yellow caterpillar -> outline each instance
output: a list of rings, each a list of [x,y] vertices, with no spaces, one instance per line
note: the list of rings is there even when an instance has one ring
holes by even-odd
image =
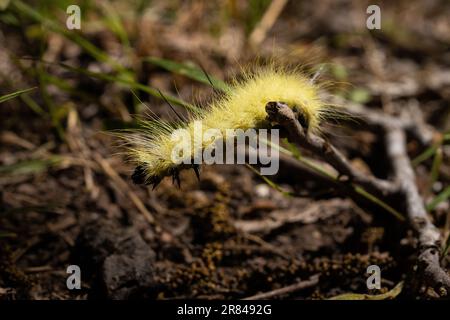
[[[285,103],[295,110],[304,129],[318,132],[321,119],[331,110],[319,99],[318,92],[321,87],[313,83],[310,78],[303,73],[295,70],[292,71],[272,66],[268,66],[251,72],[244,72],[240,80],[233,80],[224,94],[219,96],[200,112],[196,112],[190,115],[190,119],[186,123],[170,124],[160,121],[143,121],[143,130],[124,136],[130,147],[128,149],[130,157],[138,164],[133,176],[134,183],[143,183],[156,185],[166,176],[171,176],[179,183],[179,170],[193,168],[198,177],[198,165],[192,164],[180,164],[173,161],[171,155],[176,142],[172,138],[172,132],[178,128],[185,128],[192,136],[194,131],[194,122],[201,121],[203,131],[210,129],[220,129],[225,139],[231,139],[224,134],[226,129],[253,129],[269,128],[271,124],[267,123],[265,107],[268,102],[276,101]],[[212,142],[203,142],[202,144],[192,147],[192,156],[208,146]]]

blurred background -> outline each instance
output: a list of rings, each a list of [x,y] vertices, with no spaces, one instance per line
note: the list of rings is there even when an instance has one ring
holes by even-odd
[[[325,1],[249,0],[197,1],[159,0],[35,1],[1,0],[0,5],[0,299],[177,298],[241,298],[283,287],[318,274],[321,282],[286,297],[305,299],[322,299],[345,293],[388,293],[388,297],[415,297],[417,291],[407,286],[400,292],[393,288],[410,274],[415,242],[406,225],[368,199],[358,205],[310,177],[294,174],[285,166],[269,182],[245,166],[203,166],[199,183],[192,172],[182,172],[181,190],[166,178],[157,189],[132,184],[130,176],[134,168],[122,155],[112,130],[138,127],[134,117],[149,108],[163,119],[173,120],[177,117],[158,92],[159,89],[181,114],[193,103],[205,106],[214,94],[206,73],[220,90],[221,83],[233,77],[243,66],[270,61],[299,66],[312,73],[320,69],[320,80],[331,84],[326,90],[344,104],[362,105],[396,116],[408,108],[441,135],[432,146],[423,146],[412,139],[407,146],[417,173],[417,182],[431,215],[448,240],[449,229],[450,133],[450,1]],[[357,168],[385,179],[390,175],[382,135],[358,122],[328,121],[323,134],[342,150]],[[372,292],[366,288],[366,267],[377,263],[383,271],[382,291]],[[66,267],[75,264],[82,269],[82,290],[66,289]],[[381,8],[381,30],[368,30],[366,8],[373,3]],[[80,30],[68,30],[66,22],[75,16],[65,11],[71,5],[78,5],[81,13]],[[326,171],[330,168],[292,145],[285,145],[299,162],[309,159]],[[436,294],[423,289],[420,298],[434,298]]]

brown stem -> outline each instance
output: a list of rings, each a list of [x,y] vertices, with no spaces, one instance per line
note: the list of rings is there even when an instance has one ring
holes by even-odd
[[[406,208],[409,220],[413,228],[418,235],[419,243],[419,250],[418,263],[420,270],[427,281],[435,290],[441,294],[447,294],[450,289],[450,276],[440,267],[439,256],[440,258],[441,237],[439,231],[431,221],[427,213],[422,199],[415,183],[415,175],[408,156],[406,148],[406,137],[404,132],[400,127],[394,126],[386,127],[386,139],[387,153],[392,162],[395,178],[398,182],[402,193],[405,199]]]
[[[298,144],[302,147],[309,150],[315,154],[320,156],[337,170],[342,178],[345,177],[349,180],[362,186],[368,191],[377,195],[387,196],[395,193],[399,190],[396,185],[388,181],[382,180],[370,175],[360,173],[351,166],[349,162],[342,153],[329,143],[320,137],[306,133],[300,124],[291,108],[289,108],[286,104],[278,102],[269,102],[266,106],[266,110],[269,120],[277,123],[287,130],[291,140]]]

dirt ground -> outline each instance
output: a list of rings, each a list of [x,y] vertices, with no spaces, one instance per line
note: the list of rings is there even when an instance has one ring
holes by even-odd
[[[275,296],[292,299],[325,299],[346,293],[380,295],[400,299],[439,299],[442,294],[428,287],[416,274],[417,239],[409,225],[370,201],[353,201],[335,187],[297,173],[281,161],[280,172],[273,178],[275,189],[243,164],[202,166],[199,182],[192,171],[182,171],[180,189],[168,177],[156,188],[132,184],[133,163],[128,162],[111,131],[135,126],[134,115],[144,112],[143,103],[161,118],[172,120],[176,117],[165,102],[137,85],[157,89],[191,103],[206,104],[214,92],[207,83],[201,83],[166,65],[145,60],[149,56],[201,67],[216,78],[227,80],[243,66],[259,61],[276,60],[313,70],[324,64],[320,78],[331,83],[327,91],[346,101],[396,116],[409,107],[439,135],[450,131],[450,3],[446,1],[381,1],[382,29],[369,32],[366,27],[366,1],[288,1],[260,40],[255,34],[270,8],[270,1],[78,1],[82,12],[81,31],[65,29],[67,1],[12,1],[0,14],[0,96],[25,88],[37,88],[0,105],[0,299],[127,299],[134,298],[169,299],[182,298],[233,299],[249,297],[318,277],[318,281],[302,289]],[[393,169],[386,155],[384,135],[361,122],[333,119],[325,124],[322,135],[343,152],[360,171],[389,179]],[[415,161],[416,184],[426,204],[436,203],[428,213],[442,234],[444,251],[450,228],[449,198],[450,149],[443,141],[426,159]],[[67,290],[67,266],[78,265],[81,269],[82,290]],[[366,288],[368,265],[381,267],[381,290]],[[408,136],[408,154],[415,160],[429,147]],[[393,199],[382,199],[403,213]],[[441,265],[448,268],[450,259],[443,255]],[[305,151],[307,157],[318,158]]]

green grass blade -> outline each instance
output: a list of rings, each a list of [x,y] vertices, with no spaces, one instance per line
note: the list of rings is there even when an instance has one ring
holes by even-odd
[[[364,189],[358,186],[353,186],[355,191],[356,192],[371,202],[377,205],[385,210],[390,213],[399,220],[401,221],[405,221],[405,217],[399,212],[393,208],[377,197],[368,192]]]
[[[442,255],[441,259],[443,260],[448,255],[450,247],[450,236],[448,236],[443,250],[442,251]]]
[[[218,89],[222,91],[227,91],[231,88],[225,82],[210,75],[206,76],[205,72],[200,68],[187,64],[178,63],[171,60],[154,57],[147,57],[142,60],[149,62],[166,70],[177,74],[185,76],[191,79],[195,80],[204,84],[211,85],[210,80],[211,80],[213,87]]]
[[[147,93],[159,99],[164,99],[158,91],[158,90],[132,80],[128,77],[123,77],[117,76],[96,72],[91,71],[81,68],[72,67],[68,65],[60,63],[61,66],[69,70],[83,74],[88,76],[94,78],[110,82],[120,83],[130,88],[142,91]],[[174,96],[169,94],[163,93],[165,98],[170,102],[176,104],[194,112],[200,112],[199,108],[180,99]]]
[[[429,185],[430,183],[430,189],[431,189],[434,183],[438,180],[440,169],[442,162],[443,158],[443,154],[442,147],[440,147],[436,150],[435,155],[433,161],[431,170],[430,175],[430,180]]]
[[[385,293],[376,295],[363,294],[349,293],[336,296],[329,299],[330,300],[384,300],[393,299],[397,297],[402,291],[403,287],[403,282],[400,282],[391,290]]]
[[[48,159],[42,160],[43,159],[28,160],[22,161],[14,164],[8,165],[4,165],[0,166],[0,175],[12,175],[31,174],[38,173],[46,171],[50,167],[56,165],[62,161],[61,157],[57,156],[53,156]]]
[[[24,14],[35,21],[41,23],[43,27],[45,27],[52,31],[60,34],[77,44],[98,61],[107,62],[117,70],[124,70],[123,66],[114,60],[106,53],[97,47],[78,33],[67,29],[67,28],[46,17],[38,11],[32,7],[19,0],[13,0],[12,3],[19,13]]]
[[[319,164],[315,161],[306,157],[298,155],[296,156],[290,151],[286,149],[279,145],[271,143],[270,141],[261,139],[260,141],[265,143],[278,150],[286,155],[294,157],[298,161],[307,167],[331,181],[334,182],[338,182],[337,176],[324,167]],[[362,187],[353,184],[349,186],[354,190],[354,191],[367,200],[380,207],[391,214],[400,221],[405,221],[404,215],[379,198],[363,189]]]
[[[441,202],[446,201],[449,197],[450,199],[450,186],[448,186],[432,200],[428,203],[426,207],[428,211],[431,211],[435,209]]]
[[[2,103],[9,100],[17,97],[25,93],[27,93],[37,88],[35,87],[31,88],[30,88],[17,91],[6,95],[0,96],[0,103]]]
[[[433,145],[429,147],[423,152],[415,158],[412,161],[413,166],[416,166],[421,163],[425,161],[434,155],[438,147],[438,145]]]
[[[17,234],[12,232],[4,231],[0,231],[0,238],[16,238],[17,236]]]
[[[286,191],[280,186],[270,179],[263,175],[257,170],[255,168],[248,164],[246,164],[246,167],[250,169],[253,172],[264,180],[264,182],[274,189],[278,191],[284,195],[284,196],[291,197],[292,195],[291,193]]]
[[[39,115],[43,117],[47,116],[47,114],[45,110],[33,99],[26,93],[22,95],[21,94],[20,98],[32,111]]]
[[[427,149],[415,158],[412,161],[413,166],[416,166],[421,163],[425,161],[434,155],[440,146],[445,143],[450,142],[450,133],[445,133],[440,141],[427,148]]]
[[[126,29],[120,16],[117,11],[114,7],[108,0],[104,2],[100,2],[100,7],[105,11],[104,23],[108,29],[110,29],[120,40],[123,45],[128,48],[130,47],[130,43]]]

